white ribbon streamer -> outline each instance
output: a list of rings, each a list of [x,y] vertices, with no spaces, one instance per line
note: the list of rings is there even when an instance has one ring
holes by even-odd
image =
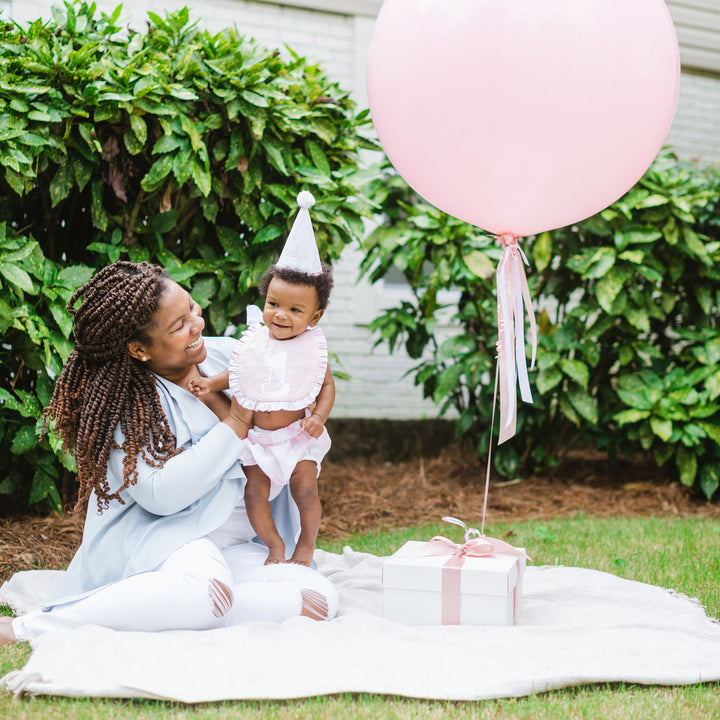
[[[525,335],[524,316],[527,309],[532,338],[532,354],[531,369],[534,368],[537,348],[537,327],[523,264],[529,265],[526,256],[518,244],[517,237],[510,234],[500,235],[504,248],[497,270],[498,342],[498,367],[500,391],[500,415],[499,444],[513,437],[516,431],[517,409],[517,397],[516,384],[520,386],[521,397],[524,402],[533,403],[529,381],[525,347]]]

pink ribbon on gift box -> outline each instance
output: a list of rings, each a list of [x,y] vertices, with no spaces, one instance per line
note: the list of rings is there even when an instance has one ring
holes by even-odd
[[[465,543],[458,544],[443,536],[434,536],[428,544],[430,550],[427,554],[431,556],[450,555],[449,559],[442,566],[441,588],[441,624],[446,625],[460,625],[461,603],[461,569],[467,557],[494,557],[505,555],[530,559],[523,549],[517,548],[504,541],[482,535],[476,528],[469,528],[459,519],[446,516],[441,520],[461,526],[465,531]]]

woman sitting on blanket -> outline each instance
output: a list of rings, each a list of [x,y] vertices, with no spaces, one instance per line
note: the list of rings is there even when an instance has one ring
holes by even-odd
[[[202,338],[204,324],[198,304],[159,267],[144,263],[117,262],[101,270],[72,296],[69,307],[74,315],[75,347],[61,374],[47,412],[65,446],[75,451],[80,487],[79,504],[88,504],[83,540],[52,600],[42,609],[17,618],[0,618],[0,645],[15,640],[31,640],[51,629],[71,629],[88,623],[126,631],[201,630],[256,620],[279,621],[301,615],[320,620],[332,619],[337,609],[337,593],[331,583],[312,568],[290,563],[264,565],[268,549],[257,543],[242,500],[245,477],[238,460],[253,415],[218,391],[197,398],[186,389],[194,377],[214,375],[226,367],[236,341],[230,338]],[[273,502],[273,519],[286,545],[292,550],[300,531],[298,510],[286,486]]]

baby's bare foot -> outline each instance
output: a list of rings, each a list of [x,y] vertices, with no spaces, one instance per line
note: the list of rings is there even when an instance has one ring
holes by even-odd
[[[284,546],[274,546],[269,548],[268,556],[263,564],[268,565],[284,563],[286,562],[285,554],[285,550]]]
[[[306,566],[310,566],[313,560],[314,548],[314,544],[308,544],[298,543],[290,561],[292,563]]]

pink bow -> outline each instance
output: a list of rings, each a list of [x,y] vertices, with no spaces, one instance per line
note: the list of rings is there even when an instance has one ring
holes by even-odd
[[[461,592],[461,569],[465,561],[465,557],[490,557],[504,555],[529,558],[523,549],[516,548],[501,540],[484,536],[475,528],[469,528],[461,520],[451,517],[442,517],[444,521],[459,525],[465,529],[465,543],[457,544],[443,536],[435,536],[428,543],[431,556],[450,555],[449,560],[442,566],[441,591],[441,624],[446,625],[460,624]]]
[[[502,540],[482,535],[476,528],[470,528],[462,521],[456,518],[445,516],[442,520],[462,527],[465,531],[465,540],[464,544],[458,544],[444,536],[435,536],[429,542],[429,555],[451,555],[450,559],[445,567],[462,567],[465,557],[489,557],[501,555],[508,555],[530,559],[525,550],[517,548]]]
[[[501,555],[506,555],[529,558],[524,550],[517,548],[502,540],[485,536],[481,538],[469,540],[463,544],[457,544],[443,536],[435,536],[429,542],[430,546],[428,555],[452,555],[446,566],[453,566],[461,567],[465,557],[493,557]]]

